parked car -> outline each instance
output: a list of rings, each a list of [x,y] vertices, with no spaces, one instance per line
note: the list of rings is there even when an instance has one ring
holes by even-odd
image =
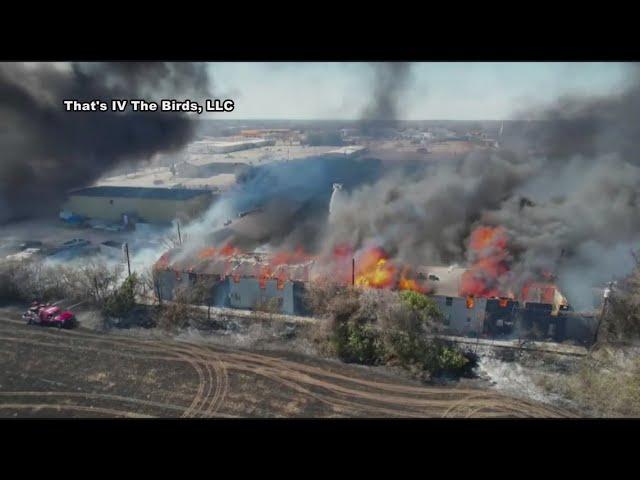
[[[41,249],[43,245],[44,244],[40,241],[39,241],[30,240],[22,242],[19,246],[19,247],[22,251],[30,249]]]
[[[91,242],[85,239],[75,238],[65,242],[60,246],[64,248],[69,248],[82,247],[90,245]]]
[[[40,248],[28,248],[17,253],[9,255],[5,258],[8,260],[26,260],[37,254],[41,252]]]

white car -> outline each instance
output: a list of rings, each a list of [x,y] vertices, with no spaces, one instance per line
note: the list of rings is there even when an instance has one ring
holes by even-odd
[[[41,251],[41,249],[37,248],[28,248],[20,252],[10,255],[9,255],[5,258],[8,260],[25,260],[30,258]]]

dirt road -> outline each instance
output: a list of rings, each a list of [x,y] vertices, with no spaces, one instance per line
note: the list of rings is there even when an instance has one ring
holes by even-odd
[[[145,338],[119,332],[103,333],[83,328],[70,331],[27,325],[17,318],[15,309],[0,309],[0,417],[356,417],[562,417],[570,414],[556,408],[483,390],[451,387],[431,387],[381,374],[373,369],[293,354],[256,352],[210,344],[174,340],[164,337]]]

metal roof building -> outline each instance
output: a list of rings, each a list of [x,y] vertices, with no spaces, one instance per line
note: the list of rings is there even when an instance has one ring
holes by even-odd
[[[190,189],[108,186],[96,186],[75,190],[68,193],[68,199],[63,208],[79,216],[115,222],[121,222],[126,214],[128,219],[152,223],[159,223],[170,222],[176,218],[191,218],[207,209],[215,196],[210,190]]]

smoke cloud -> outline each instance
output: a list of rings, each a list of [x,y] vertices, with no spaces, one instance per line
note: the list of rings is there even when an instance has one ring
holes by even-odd
[[[360,124],[363,133],[370,136],[381,136],[385,134],[385,129],[394,126],[399,118],[399,101],[411,78],[411,63],[392,62],[390,63],[377,63],[373,64],[374,73],[373,84],[372,101],[365,108],[361,115]]]
[[[27,64],[5,63],[0,66],[0,223],[17,218],[34,215],[58,208],[67,190],[90,184],[107,170],[123,162],[148,159],[156,153],[177,150],[191,139],[193,132],[193,117],[165,112],[65,112],[62,101],[71,99],[82,101],[121,99],[157,100],[161,98],[198,99],[208,94],[209,81],[205,65],[186,63],[155,63]]]
[[[638,209],[640,189],[640,122],[640,77],[634,70],[628,89],[605,97],[592,98],[566,97],[548,107],[526,112],[537,119],[524,125],[506,122],[500,148],[477,150],[462,156],[413,163],[410,172],[367,159],[357,160],[317,158],[271,164],[253,170],[241,184],[213,207],[206,219],[192,227],[192,238],[201,238],[243,209],[263,206],[262,219],[267,226],[278,225],[267,241],[276,247],[293,248],[301,246],[308,250],[329,255],[337,245],[347,245],[356,250],[373,245],[380,246],[395,259],[408,264],[446,264],[470,262],[468,244],[471,233],[477,226],[501,226],[507,233],[509,273],[499,280],[505,290],[517,290],[528,282],[548,279],[551,274],[575,308],[588,308],[591,301],[591,287],[629,272],[634,263],[629,251],[637,245],[640,228]],[[410,79],[410,66],[403,64],[378,64],[373,102],[364,110],[360,125],[371,135],[399,118],[398,102]],[[281,207],[269,208],[270,200],[291,206],[294,212],[285,214]],[[332,183],[342,183],[344,187],[331,203]]]
[[[550,273],[556,276],[561,289],[577,307],[586,308],[591,300],[591,287],[627,272],[634,266],[630,250],[637,243],[640,232],[640,218],[637,214],[640,189],[640,125],[640,76],[634,71],[629,89],[611,96],[596,98],[561,98],[553,107],[532,112],[541,120],[530,123],[523,132],[514,136],[498,150],[475,151],[464,157],[431,163],[421,175],[388,175],[375,184],[357,189],[334,207],[326,238],[327,245],[346,243],[359,248],[373,241],[401,260],[438,264],[465,261],[467,241],[471,232],[478,225],[503,226],[508,234],[511,272],[501,280],[516,288],[531,280],[540,280]]]

